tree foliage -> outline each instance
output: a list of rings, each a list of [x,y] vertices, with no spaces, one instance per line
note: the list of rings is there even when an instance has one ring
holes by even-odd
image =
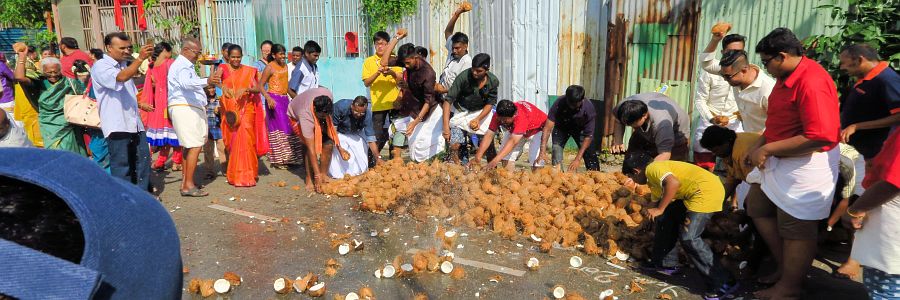
[[[877,49],[882,60],[889,61],[894,70],[900,68],[900,0],[844,0],[848,2],[846,7],[839,5],[823,5],[818,8],[830,12],[832,19],[844,22],[840,25],[832,25],[839,29],[838,33],[831,35],[819,35],[808,38],[805,43],[810,50],[808,55],[817,60],[826,68],[835,80],[839,88],[849,86],[851,82],[847,74],[839,69],[839,53],[844,46],[856,43],[866,43]]]
[[[51,5],[49,0],[0,0],[0,23],[12,27],[39,28],[45,26],[44,12],[51,12]]]
[[[418,0],[362,0],[363,8],[364,13],[368,19],[368,29],[370,35],[378,31],[385,30],[388,25],[400,23],[404,17],[415,14],[418,9]]]

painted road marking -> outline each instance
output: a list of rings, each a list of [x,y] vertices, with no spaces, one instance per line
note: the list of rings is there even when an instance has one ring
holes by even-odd
[[[451,261],[455,264],[460,264],[489,270],[493,271],[507,274],[520,277],[524,275],[526,272],[522,270],[518,270],[497,265],[461,258],[457,256]],[[418,252],[421,250],[412,248],[412,249],[407,250],[407,254],[413,254]]]
[[[251,212],[243,210],[228,207],[217,204],[207,206],[211,208],[227,212],[260,220],[270,222],[280,222],[281,219]]]

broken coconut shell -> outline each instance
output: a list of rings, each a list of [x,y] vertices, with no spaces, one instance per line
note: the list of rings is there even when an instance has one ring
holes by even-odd
[[[359,300],[360,298],[357,293],[353,292],[349,292],[345,297],[344,295],[343,300]]]
[[[582,259],[578,256],[572,256],[569,261],[570,265],[571,266],[575,268],[579,268],[582,264],[583,263]]]
[[[200,289],[200,293],[202,297],[208,297],[214,294],[215,292],[214,285],[214,281],[211,279],[206,279],[201,282]]]
[[[444,274],[448,274],[452,272],[454,268],[454,266],[452,262],[448,261],[445,261],[440,264],[440,269]]]
[[[317,277],[311,273],[309,273],[303,277],[297,277],[292,285],[294,290],[298,293],[303,293],[307,291],[310,285],[317,281]]]
[[[552,296],[556,299],[561,299],[565,297],[566,293],[565,289],[562,286],[558,285],[554,287],[553,287],[550,292]]]
[[[308,288],[307,294],[311,297],[320,297],[324,295],[326,291],[326,287],[324,282],[319,282],[314,285]]]
[[[273,284],[273,289],[277,292],[275,293],[284,294],[290,292],[293,281],[285,277],[281,277],[281,278],[276,279]]]
[[[374,293],[371,288],[368,287],[368,286],[364,286],[360,288],[359,293],[359,298],[362,299],[375,299]]]
[[[350,245],[346,243],[345,243],[338,245],[338,253],[343,256],[349,253],[351,248],[350,249]]]
[[[223,278],[229,281],[231,285],[236,286],[237,286],[241,285],[242,281],[242,277],[233,272],[225,272],[223,276]]]
[[[381,271],[381,273],[382,277],[387,278],[389,278],[393,277],[396,273],[396,269],[391,265],[386,265]]]
[[[527,266],[530,270],[535,271],[539,269],[540,268],[540,264],[538,259],[534,257],[530,257],[526,262],[526,268]]]
[[[459,280],[460,279],[462,279],[466,277],[466,274],[462,267],[456,266],[450,273],[451,278]]]
[[[219,279],[214,282],[213,287],[216,293],[223,294],[228,292],[231,288],[231,284],[229,280],[225,279]]]
[[[202,282],[200,279],[194,278],[189,281],[188,288],[188,292],[191,294],[196,294],[200,292],[200,287]]]
[[[567,300],[586,300],[584,297],[579,294],[575,292],[571,292],[567,294],[565,298]]]

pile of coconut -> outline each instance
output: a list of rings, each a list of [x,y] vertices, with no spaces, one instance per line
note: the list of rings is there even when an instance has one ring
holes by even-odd
[[[546,168],[533,172],[529,170],[512,172],[503,169],[485,172],[472,172],[462,166],[437,162],[429,163],[405,163],[399,160],[392,160],[359,176],[332,182],[325,186],[325,193],[346,197],[361,197],[360,209],[378,213],[407,214],[422,222],[433,216],[450,221],[449,225],[488,229],[510,239],[525,236],[539,243],[542,251],[549,251],[555,243],[563,247],[581,246],[586,253],[613,256],[619,251],[639,259],[647,256],[652,240],[652,228],[642,215],[649,201],[649,189],[645,186],[627,187],[623,185],[627,178],[623,175],[598,172],[565,173]]]

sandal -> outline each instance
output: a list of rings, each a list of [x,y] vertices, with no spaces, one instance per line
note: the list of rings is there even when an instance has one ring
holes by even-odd
[[[204,197],[209,195],[210,194],[204,191],[203,191],[196,187],[192,188],[187,191],[180,191],[181,196],[184,197]]]

